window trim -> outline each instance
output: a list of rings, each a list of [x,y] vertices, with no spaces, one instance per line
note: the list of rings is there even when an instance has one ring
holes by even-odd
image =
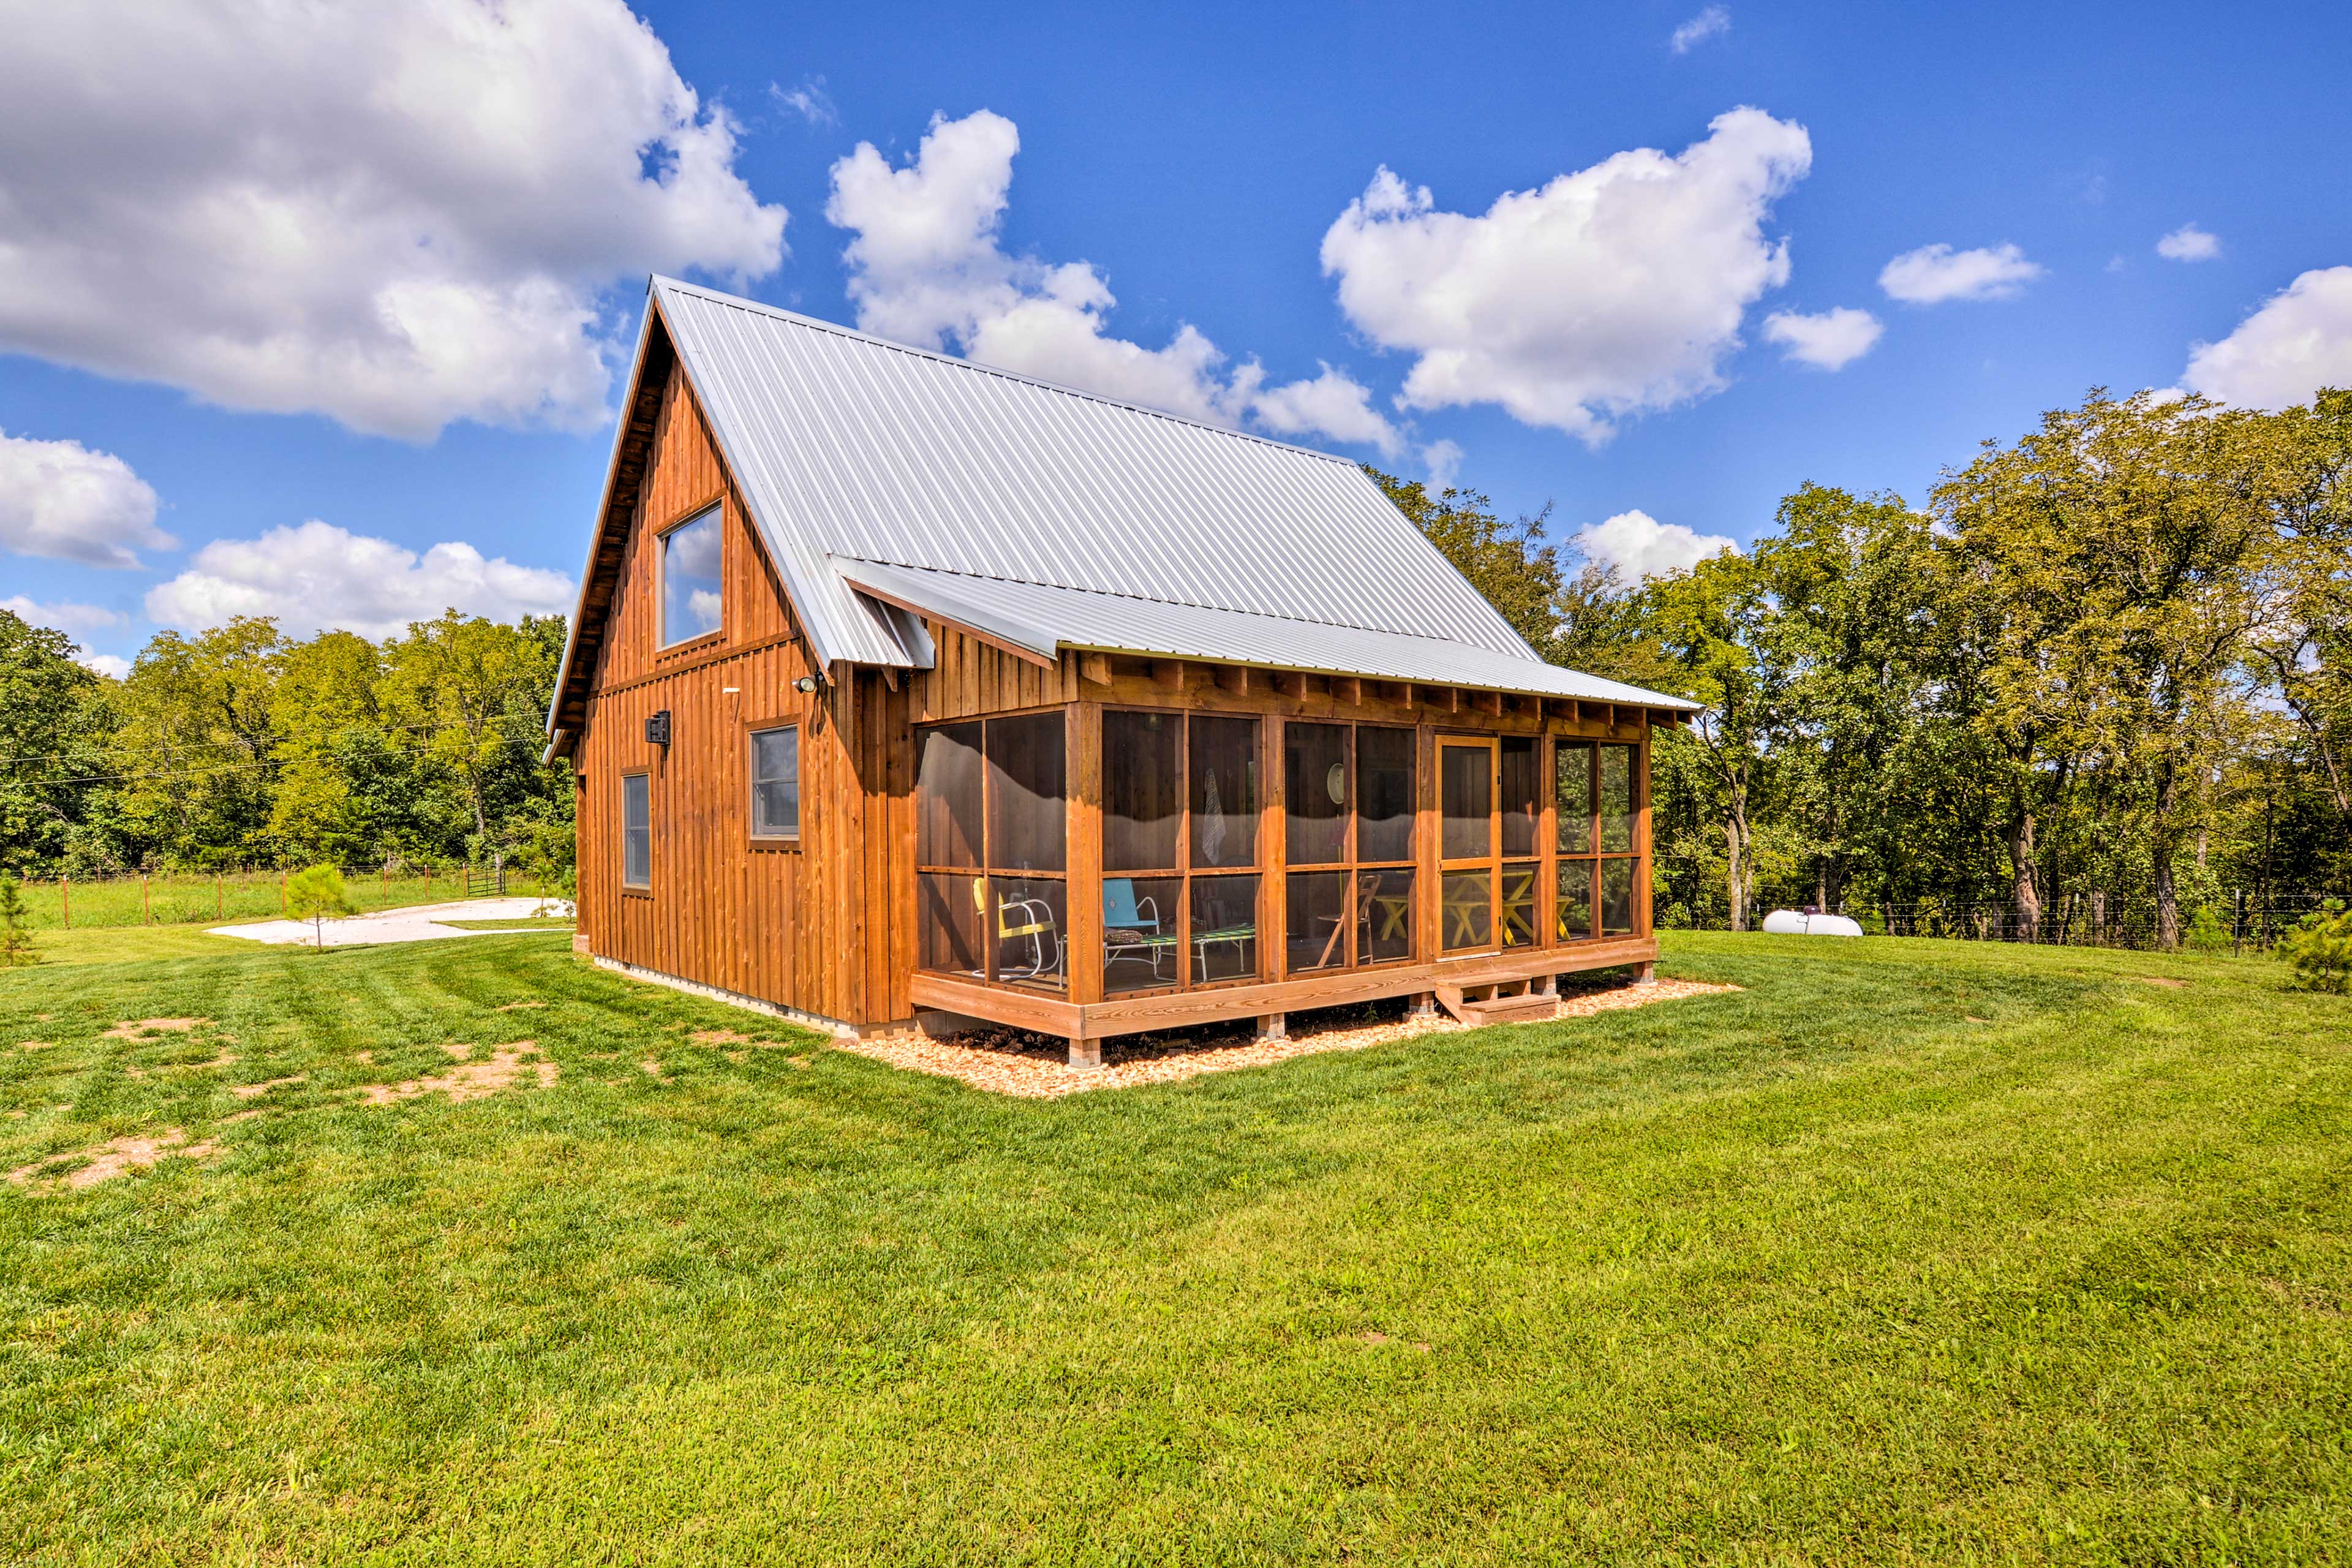
[[[746,721],[742,722],[747,841],[755,849],[799,849],[806,829],[807,798],[804,787],[805,773],[801,764],[803,753],[802,719],[798,715]],[[794,829],[789,833],[761,832],[758,826],[757,800],[757,736],[783,730],[795,731],[793,752],[797,808]]]
[[[653,847],[652,773],[650,768],[624,769],[618,775],[620,784],[619,885],[624,897],[650,897],[652,889]],[[646,875],[644,882],[633,882],[628,879],[628,805],[629,782],[634,779],[646,780]]]
[[[723,494],[698,504],[655,531],[654,605],[655,654],[658,658],[670,658],[684,650],[725,635],[724,574],[726,508]],[[719,626],[672,640],[665,640],[667,614],[667,543],[673,534],[707,518],[713,518],[718,524],[720,542],[720,618]]]

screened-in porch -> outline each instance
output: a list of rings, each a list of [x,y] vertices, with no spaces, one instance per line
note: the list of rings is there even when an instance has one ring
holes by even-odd
[[[1519,731],[1477,732],[1398,717],[1309,717],[1189,708],[1081,703],[919,728],[915,798],[919,994],[929,1005],[1082,1037],[1436,988],[1456,971],[1528,977],[1612,961],[1610,951],[1647,934],[1643,817],[1643,741],[1563,734],[1536,710]]]

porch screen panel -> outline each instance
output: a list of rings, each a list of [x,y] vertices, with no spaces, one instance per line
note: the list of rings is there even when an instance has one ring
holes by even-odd
[[[1285,879],[1286,934],[1287,970],[1294,973],[1344,966],[1348,960],[1349,874],[1343,870],[1289,873]]]
[[[1103,864],[1106,871],[1169,869],[1178,867],[1178,838],[1182,800],[1181,753],[1183,729],[1181,716],[1153,711],[1108,710],[1103,714]],[[1172,934],[1174,909],[1171,906],[1168,924]]]
[[[1491,756],[1483,747],[1441,746],[1441,804],[1443,858],[1449,860],[1484,858],[1493,852]]]
[[[1010,984],[1065,990],[1068,983],[1065,712],[1058,710],[919,729],[916,797],[918,963],[925,970]]]
[[[1357,948],[1359,963],[1378,963],[1405,960],[1413,957],[1413,896],[1416,873],[1411,867],[1389,867],[1358,872]]]
[[[1556,927],[1556,939],[1562,942],[1586,941],[1596,934],[1594,921],[1594,862],[1589,859],[1563,859],[1559,863]]]
[[[1524,858],[1536,856],[1541,809],[1538,742],[1532,737],[1505,736],[1499,742],[1498,774],[1501,801],[1500,822],[1502,855],[1507,858]]]
[[[1601,930],[1603,936],[1632,935],[1635,929],[1635,901],[1634,873],[1638,861],[1629,857],[1606,858],[1601,861]]]
[[[961,868],[981,866],[982,826],[982,725],[977,722],[940,726],[922,732],[918,773],[918,861],[921,864]]]
[[[1193,964],[1192,978],[1202,984],[1254,977],[1258,972],[1256,910],[1259,878],[1256,874],[1193,877],[1191,880],[1190,933]]]
[[[1358,784],[1357,856],[1363,862],[1408,861],[1413,858],[1413,831],[1415,816],[1415,732],[1406,729],[1362,726],[1356,731]]]
[[[1258,723],[1256,720],[1194,717],[1190,721],[1188,769],[1191,795],[1191,864],[1194,868],[1255,866],[1258,816]]]
[[[1560,741],[1556,747],[1557,849],[1561,856],[1590,856],[1595,851],[1592,745],[1587,742]]]
[[[1063,870],[1066,865],[1065,798],[1065,720],[1060,710],[988,721],[986,742],[989,789],[987,851],[991,867],[1024,870]]]
[[[1492,910],[1493,873],[1487,870],[1445,872],[1441,879],[1444,947],[1450,951],[1475,950],[1494,946]]]
[[[1604,853],[1630,853],[1635,849],[1633,770],[1635,748],[1629,745],[1604,744],[1599,747],[1599,770],[1598,784],[1601,850]]]
[[[1284,726],[1286,857],[1292,866],[1342,865],[1348,858],[1348,811],[1349,796],[1349,726],[1293,721]]]
[[[1180,933],[1186,883],[1180,875],[1156,878],[1106,876],[1103,882],[1103,918],[1104,993],[1109,995],[1175,986],[1182,977],[1183,957]]]

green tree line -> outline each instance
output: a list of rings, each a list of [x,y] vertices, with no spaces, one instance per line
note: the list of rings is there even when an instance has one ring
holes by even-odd
[[[1752,548],[1636,584],[1542,539],[1541,517],[1502,522],[1485,496],[1373,476],[1535,647],[1558,663],[1699,700],[1706,711],[1654,748],[1654,899],[1660,922],[1750,928],[1760,906],[1997,908],[2006,930],[2031,941],[2061,921],[2095,929],[2126,905],[2152,910],[2155,940],[2178,946],[2196,911],[2343,893],[2352,868],[2352,394],[2331,392],[2280,413],[2230,409],[2200,398],[2095,393],[2011,443],[1989,441],[1916,508],[1900,497],[1808,483],[1784,498]]]
[[[551,870],[571,863],[573,792],[563,766],[541,767],[542,726],[566,633],[560,616],[504,624],[452,611],[379,644],[343,630],[293,639],[268,619],[244,617],[192,637],[165,631],[149,642],[122,680],[104,679],[74,663],[71,639],[0,610],[0,870],[32,876],[96,876],[136,869],[205,871],[248,866],[446,864],[520,856]]]

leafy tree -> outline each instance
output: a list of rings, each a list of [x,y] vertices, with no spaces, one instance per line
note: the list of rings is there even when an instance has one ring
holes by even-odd
[[[343,879],[335,866],[317,863],[289,876],[284,888],[289,909],[296,919],[309,919],[314,926],[314,945],[323,950],[323,920],[331,916],[343,916],[354,912]]]
[[[24,874],[56,870],[89,832],[104,776],[111,771],[106,742],[114,720],[100,679],[72,660],[74,643],[61,632],[31,625],[10,611],[0,610],[0,868]]]
[[[38,962],[32,932],[27,922],[28,911],[21,895],[20,885],[16,876],[0,873],[0,968],[28,965]]]
[[[2340,901],[2329,900],[2323,909],[2306,915],[2277,946],[2277,956],[2293,965],[2296,984],[2307,989],[2341,994],[2352,988],[2352,913]]]
[[[376,690],[382,678],[383,657],[373,644],[349,632],[331,631],[286,648],[270,698],[278,774],[268,830],[278,844],[294,854],[353,865],[372,857],[378,845],[362,803],[355,798],[350,742],[354,736],[380,733],[383,724]]]
[[[121,689],[114,761],[121,776],[116,804],[124,834],[136,855],[201,868],[223,867],[263,858],[269,850],[278,735],[274,721],[274,689],[289,644],[266,618],[240,617],[193,637],[161,632],[139,656]]]
[[[1433,497],[1422,482],[1399,479],[1367,465],[1364,471],[1531,647],[1543,654],[1551,649],[1561,621],[1559,603],[1565,583],[1559,549],[1540,542],[1549,510],[1506,523],[1493,511],[1490,499],[1478,492],[1449,486]]]
[[[406,637],[386,646],[383,695],[387,714],[415,738],[413,744],[423,757],[454,775],[462,785],[477,837],[487,842],[491,835],[491,798],[504,782],[517,796],[531,793],[541,723],[551,692],[555,661],[549,652],[550,639],[534,626],[513,626],[452,611],[436,620],[413,624]]]

